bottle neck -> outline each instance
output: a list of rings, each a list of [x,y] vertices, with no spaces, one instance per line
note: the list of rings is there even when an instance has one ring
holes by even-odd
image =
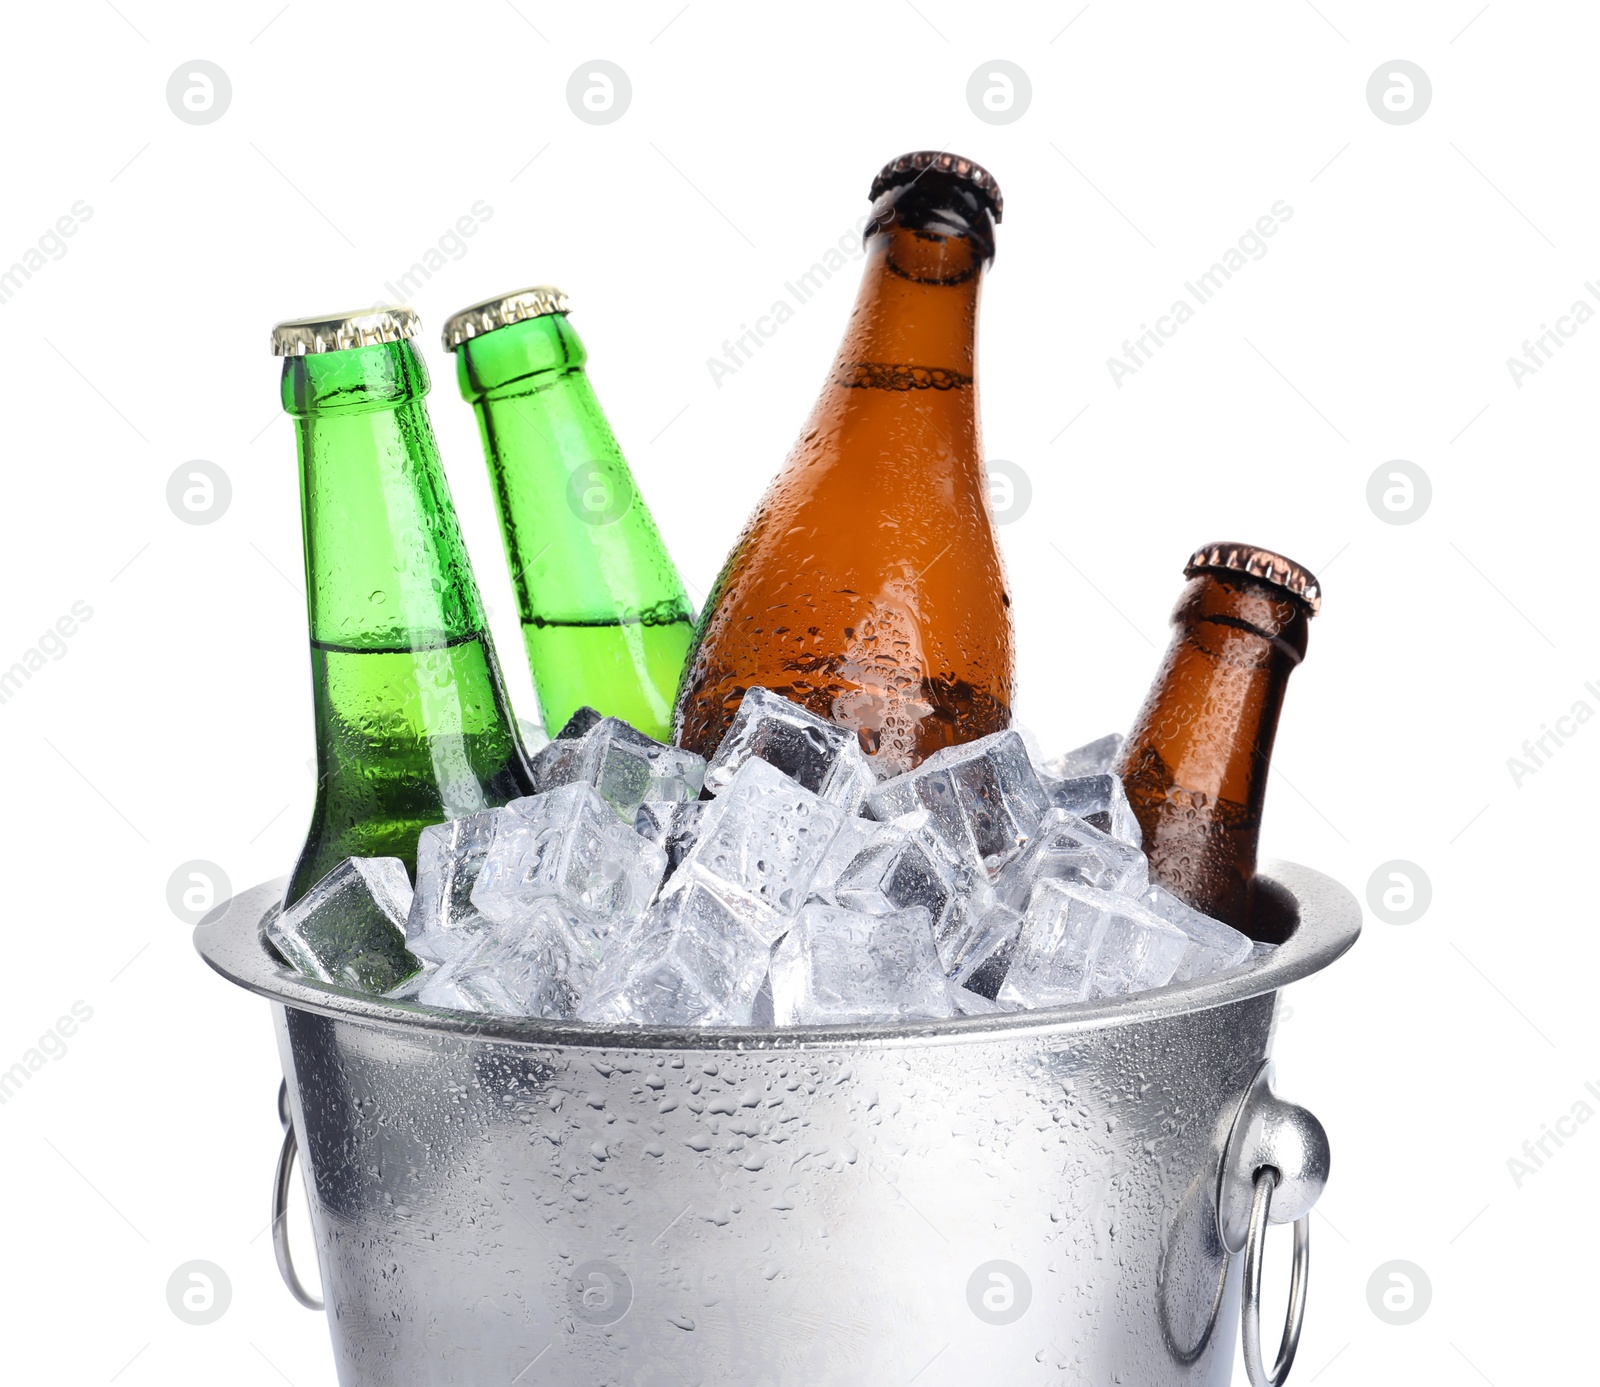
[[[867,237],[864,276],[835,365],[833,383],[850,388],[902,391],[965,391],[969,400],[976,369],[976,330],[980,287],[986,259],[972,236],[912,228],[895,222],[875,228]]]
[[[626,466],[586,373],[587,351],[565,314],[546,314],[501,328],[469,340],[456,351],[458,388],[477,416],[508,549],[512,571],[520,580],[565,520],[578,513],[566,491],[570,471],[588,462],[626,475]],[[631,481],[618,483],[631,502]],[[519,596],[525,592],[527,582],[517,581]],[[572,488],[580,497],[586,481]]]
[[[1275,734],[1289,675],[1305,655],[1309,615],[1306,606],[1277,587],[1238,575],[1203,572],[1189,580],[1172,615],[1173,637],[1161,670],[1130,737],[1124,757],[1129,782],[1159,779],[1213,805],[1238,828],[1253,829],[1259,822]]]
[[[283,406],[295,418],[299,458],[308,608],[312,641],[322,646],[364,651],[422,649],[445,645],[481,633],[486,622],[423,400],[430,386],[426,368],[408,341],[286,359],[282,381]]]
[[[552,313],[530,318],[469,339],[456,352],[457,383],[464,399],[476,406],[538,391],[559,383],[573,382],[588,387],[584,370],[589,354],[565,313]]]

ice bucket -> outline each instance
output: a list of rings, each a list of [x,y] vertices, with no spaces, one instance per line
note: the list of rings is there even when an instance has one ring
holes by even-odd
[[[197,949],[218,973],[271,1001],[287,1087],[274,1223],[281,1269],[304,1301],[282,1233],[282,1202],[296,1148],[303,1160],[332,1347],[343,1387],[439,1384],[660,1384],[664,1387],[854,1387],[858,1384],[1228,1384],[1241,1317],[1247,1369],[1258,1384],[1286,1376],[1305,1301],[1306,1215],[1327,1177],[1327,1142],[1315,1117],[1272,1094],[1268,1061],[1277,990],[1328,965],[1356,940],[1361,916],[1352,896],[1325,876],[1295,864],[1272,863],[1261,886],[1288,935],[1276,952],[1236,974],[1065,1010],[847,1029],[654,1031],[482,1018],[375,1000],[289,973],[261,940],[260,925],[283,883],[261,885],[218,907],[196,930]],[[1267,1222],[1296,1224],[1290,1320],[1274,1362],[1260,1353],[1260,1253]]]

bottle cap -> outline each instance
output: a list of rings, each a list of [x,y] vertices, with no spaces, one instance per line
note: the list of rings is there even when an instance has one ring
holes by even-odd
[[[900,156],[886,165],[877,175],[870,188],[869,197],[874,202],[887,190],[913,182],[929,171],[941,172],[969,183],[986,203],[995,223],[1003,221],[1003,200],[997,182],[990,173],[969,159],[941,151],[919,151]]]
[[[298,356],[344,350],[409,339],[420,331],[420,320],[413,309],[403,304],[356,310],[341,314],[323,315],[281,322],[272,330],[272,354],[276,356]]]
[[[564,314],[570,312],[570,299],[561,289],[548,285],[540,285],[514,291],[484,300],[454,314],[445,322],[442,338],[445,350],[453,352],[471,338],[524,320],[557,313]]]
[[[1238,572],[1277,586],[1305,603],[1313,616],[1320,612],[1321,592],[1317,579],[1304,567],[1276,553],[1254,546],[1230,542],[1219,542],[1203,546],[1194,553],[1184,568],[1185,578],[1206,570]]]

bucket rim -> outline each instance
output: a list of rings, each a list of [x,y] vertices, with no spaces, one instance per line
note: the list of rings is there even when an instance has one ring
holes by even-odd
[[[268,910],[282,899],[286,877],[258,884],[217,905],[194,929],[195,948],[210,967],[229,981],[278,1005],[377,1029],[442,1034],[531,1047],[591,1050],[768,1051],[879,1047],[1048,1038],[1165,1019],[1241,1002],[1276,990],[1324,969],[1351,948],[1361,931],[1361,909],[1348,889],[1319,871],[1288,861],[1263,862],[1257,874],[1275,886],[1294,925],[1289,937],[1264,959],[1228,973],[1151,990],[1128,998],[1075,1004],[1065,1007],[945,1019],[776,1028],[614,1026],[576,1021],[491,1017],[381,998],[303,976],[278,963],[259,928]]]

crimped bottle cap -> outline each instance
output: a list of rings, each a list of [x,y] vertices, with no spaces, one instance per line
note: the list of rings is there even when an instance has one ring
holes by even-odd
[[[451,353],[473,337],[525,320],[556,313],[564,314],[570,311],[570,301],[565,293],[555,286],[541,285],[522,289],[484,300],[454,314],[445,323],[442,336],[444,348]]]
[[[1184,577],[1192,577],[1198,572],[1212,570],[1239,572],[1277,586],[1306,603],[1313,616],[1320,612],[1321,594],[1319,581],[1303,566],[1279,554],[1254,546],[1231,542],[1219,542],[1201,546],[1185,565]]]
[[[420,331],[420,320],[414,309],[404,305],[389,305],[286,321],[276,325],[272,332],[272,354],[276,356],[299,356],[344,350],[409,339]]]
[[[931,169],[969,182],[987,203],[996,224],[1003,220],[1003,199],[997,182],[989,172],[969,159],[942,151],[919,151],[900,156],[884,166],[875,178],[869,191],[869,199],[875,202],[882,193],[892,188],[913,182]]]

